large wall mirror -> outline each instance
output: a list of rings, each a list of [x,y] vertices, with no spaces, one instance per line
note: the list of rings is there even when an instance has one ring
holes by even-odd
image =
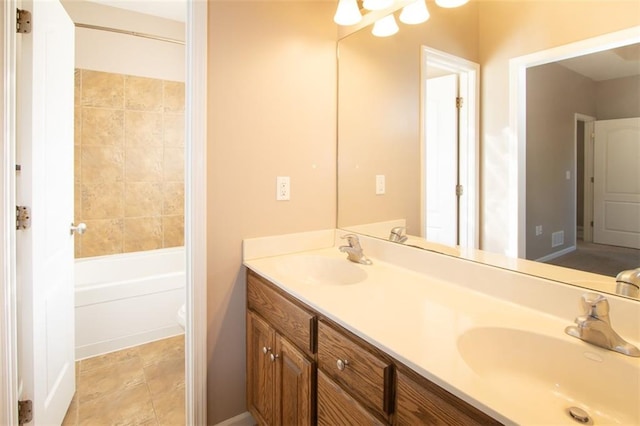
[[[429,25],[403,26],[394,37],[378,38],[367,27],[338,40],[338,228],[486,263],[605,292],[615,294],[615,275],[622,270],[640,267],[640,203],[607,218],[626,217],[627,222],[613,226],[629,231],[617,241],[595,239],[590,223],[599,213],[591,180],[594,169],[594,149],[587,136],[595,132],[596,122],[615,119],[640,120],[640,50],[634,36],[601,43],[589,43],[572,51],[567,49],[518,62],[522,79],[520,136],[523,144],[519,156],[524,166],[517,168],[521,185],[521,229],[518,233],[518,257],[535,263],[479,251],[481,223],[479,177],[482,135],[478,133],[480,109],[477,98],[478,58],[476,5],[472,2],[453,12],[432,10]],[[640,171],[632,164],[640,164],[640,130],[625,130],[631,139],[621,142],[614,174],[625,193],[640,192]],[[626,205],[633,196],[628,194],[623,198]],[[455,99],[464,98],[460,106]]]

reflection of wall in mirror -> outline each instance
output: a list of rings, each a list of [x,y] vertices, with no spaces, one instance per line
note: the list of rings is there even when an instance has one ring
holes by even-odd
[[[471,3],[453,12],[434,7],[430,8],[431,18],[425,25],[403,26],[400,32],[390,38],[377,38],[372,36],[368,27],[351,35],[339,42],[338,181],[338,226],[342,228],[399,219],[406,220],[408,234],[420,235],[420,193],[421,189],[420,150],[420,47],[424,45],[477,62],[478,55],[477,32],[477,4]],[[380,196],[375,194],[375,176],[380,174],[386,176],[386,193]]]
[[[594,117],[599,120],[640,116],[640,75],[600,81],[595,81],[556,63],[552,63],[530,68],[527,72],[527,185],[526,189],[527,201],[526,209],[527,215],[527,259],[538,259],[571,247],[576,239],[576,232],[574,212],[582,212],[582,204],[574,205],[577,173],[574,172],[574,114],[579,113]],[[551,248],[551,232],[564,230],[564,244]],[[534,233],[535,225],[541,225],[546,232],[539,236]],[[571,178],[566,180],[565,171],[570,171]]]

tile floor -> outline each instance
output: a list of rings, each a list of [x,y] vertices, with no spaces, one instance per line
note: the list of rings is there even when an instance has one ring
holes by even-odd
[[[62,426],[96,425],[185,425],[184,336],[181,335],[76,362],[76,392]]]

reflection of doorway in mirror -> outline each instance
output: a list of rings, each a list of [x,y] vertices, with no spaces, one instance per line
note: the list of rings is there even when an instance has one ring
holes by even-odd
[[[477,248],[478,240],[477,168],[478,136],[478,65],[461,58],[423,46],[421,69],[422,82],[421,95],[421,148],[422,156],[421,229],[424,237],[429,241],[454,246]]]

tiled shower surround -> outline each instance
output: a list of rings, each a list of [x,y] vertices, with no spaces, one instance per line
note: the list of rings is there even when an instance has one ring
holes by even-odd
[[[84,222],[89,229],[83,236],[76,236],[76,258],[150,250],[184,245],[184,83],[126,75],[80,69],[75,70],[75,223]]]

